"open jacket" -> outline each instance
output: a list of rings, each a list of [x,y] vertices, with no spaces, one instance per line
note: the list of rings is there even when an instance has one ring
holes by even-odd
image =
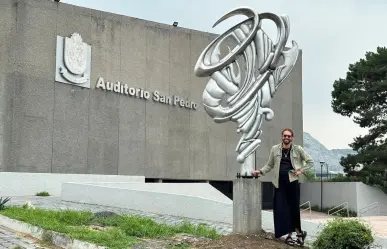
[[[271,149],[269,158],[265,166],[260,169],[262,175],[268,174],[273,169],[273,176],[272,183],[277,189],[279,186],[278,180],[279,178],[280,165],[282,154],[282,143],[279,144],[274,145]],[[309,154],[305,152],[301,146],[293,144],[290,151],[289,155],[291,155],[290,160],[295,171],[299,169],[303,172],[307,171],[309,169],[313,166],[313,160]],[[304,182],[305,176],[304,174],[300,174],[298,177],[289,172],[289,177],[290,183],[298,179],[300,183]]]

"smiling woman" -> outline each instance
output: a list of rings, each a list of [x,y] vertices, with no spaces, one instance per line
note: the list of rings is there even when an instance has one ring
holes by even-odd
[[[275,187],[274,191],[273,206],[275,237],[279,238],[286,235],[285,242],[289,245],[293,245],[298,244],[302,246],[304,245],[307,232],[302,230],[301,226],[300,207],[300,183],[302,183],[304,179],[303,174],[313,166],[313,161],[309,154],[305,152],[301,146],[293,144],[294,134],[292,129],[286,128],[281,132],[282,142],[272,147],[269,158],[265,166],[253,173],[264,174],[274,171],[273,184]],[[295,231],[297,239],[293,240],[292,235]]]

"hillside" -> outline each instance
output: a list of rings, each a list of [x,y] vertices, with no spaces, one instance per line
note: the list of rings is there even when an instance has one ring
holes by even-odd
[[[355,154],[356,152],[350,149],[335,149],[329,150],[322,144],[308,133],[304,132],[303,134],[304,138],[304,145],[305,151],[309,153],[312,157],[314,161],[314,166],[315,170],[319,173],[321,169],[319,161],[323,161],[327,163],[329,171],[344,172],[340,164],[340,158],[349,154]],[[326,171],[326,168],[324,167],[323,171]]]

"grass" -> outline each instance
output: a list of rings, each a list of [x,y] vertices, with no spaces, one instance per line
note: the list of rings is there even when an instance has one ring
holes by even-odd
[[[48,192],[44,191],[37,193],[36,196],[50,196],[50,194]]]
[[[219,237],[215,229],[211,229],[203,225],[195,226],[189,223],[185,223],[175,226],[157,223],[148,218],[132,216],[114,216],[106,218],[94,218],[92,212],[81,211],[63,210],[59,211],[39,209],[25,209],[21,207],[10,206],[5,209],[0,211],[0,214],[21,221],[49,230],[65,234],[74,239],[78,239],[113,249],[120,249],[129,247],[136,243],[136,238],[167,238],[180,233],[185,233],[213,239]],[[107,228],[106,230],[95,230],[91,229],[90,225],[96,225]],[[50,234],[45,235],[49,241]]]

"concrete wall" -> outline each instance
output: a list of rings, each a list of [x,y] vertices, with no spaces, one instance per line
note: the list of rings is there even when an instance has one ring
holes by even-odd
[[[182,195],[193,196],[224,202],[229,202],[230,199],[211,185],[207,183],[149,183],[127,182],[94,182],[92,183],[84,183],[96,186],[102,186],[114,188],[120,188],[133,190],[138,191],[154,192],[172,194]]]
[[[4,170],[5,166],[5,162],[4,162],[7,151],[6,143],[8,138],[6,134],[10,131],[7,126],[7,118],[9,118],[7,115],[7,102],[8,104],[10,99],[9,97],[10,93],[7,87],[7,74],[12,70],[12,66],[10,66],[14,64],[14,52],[12,49],[12,42],[13,36],[15,29],[16,18],[16,14],[11,4],[11,1],[5,0],[7,1],[0,1],[0,90],[0,157],[0,171]]]
[[[137,189],[125,188],[125,186],[118,187],[106,186],[100,186],[88,184],[68,183],[63,183],[61,200],[70,201],[124,208],[159,214],[164,214],[182,217],[215,221],[228,223],[232,222],[232,200],[219,201],[215,199],[210,199],[197,196],[193,193],[184,194],[185,190],[178,194],[173,191],[157,191],[158,189],[153,187],[151,191],[146,188],[143,189],[138,187]],[[182,184],[174,183],[174,190],[179,189]],[[208,183],[202,187],[213,188]],[[159,187],[166,186],[162,182]],[[141,186],[145,187],[149,184],[144,184]]]
[[[323,194],[323,207],[334,207],[339,205],[347,201],[350,209],[356,211],[357,209],[357,196],[356,183],[352,182],[323,182]],[[316,205],[320,207],[321,205],[321,186],[320,182],[307,182],[302,184],[301,185],[301,197],[300,202],[303,203],[310,200],[312,206]]]
[[[142,176],[128,176],[106,175],[77,174],[61,174],[39,173],[22,173],[4,172],[0,172],[0,196],[29,196],[34,195],[39,192],[46,191],[52,196],[60,196],[62,189],[62,183],[66,182],[85,183],[90,182],[94,183],[101,182],[136,182],[138,183],[145,182],[145,178]]]
[[[366,185],[360,182],[323,182],[323,207],[334,207],[348,201],[349,210],[350,209],[357,212],[375,202],[379,202],[380,211],[380,215],[387,215],[387,195],[385,194],[378,188]],[[321,206],[321,182],[307,182],[301,185],[301,203],[308,201],[310,201],[312,206],[316,205]],[[362,216],[376,215],[377,213],[376,208],[362,214]]]
[[[367,207],[371,204],[375,202],[378,202],[379,209],[380,215],[387,216],[387,195],[381,190],[375,187],[372,187],[359,182],[356,186],[357,186],[357,194],[358,206],[358,210],[362,210],[365,212],[361,215],[364,216],[375,215],[377,211],[376,209],[372,209],[368,211],[366,211]]]
[[[213,34],[190,30],[119,15],[78,7],[49,0],[6,0],[0,2],[0,33],[0,81],[0,151],[0,166],[2,171],[25,172],[124,175],[143,175],[148,178],[208,180],[232,180],[240,167],[236,160],[235,148],[239,139],[235,123],[215,124],[204,111],[201,105],[202,94],[207,80],[193,75],[193,68],[199,55],[213,38]],[[281,87],[272,104],[275,115],[274,121],[263,124],[263,142],[257,153],[257,167],[261,167],[266,162],[271,145],[280,142],[280,131],[286,127],[292,127],[296,133],[296,142],[302,145],[302,60],[301,55],[293,72]],[[80,33],[84,41],[92,46],[91,85],[90,89],[55,82],[56,35],[67,37],[75,32]],[[133,87],[140,87],[150,91],[158,90],[165,95],[178,95],[198,103],[198,110],[194,111],[94,89],[99,76],[110,82],[119,81]],[[270,176],[262,180],[270,180]]]

